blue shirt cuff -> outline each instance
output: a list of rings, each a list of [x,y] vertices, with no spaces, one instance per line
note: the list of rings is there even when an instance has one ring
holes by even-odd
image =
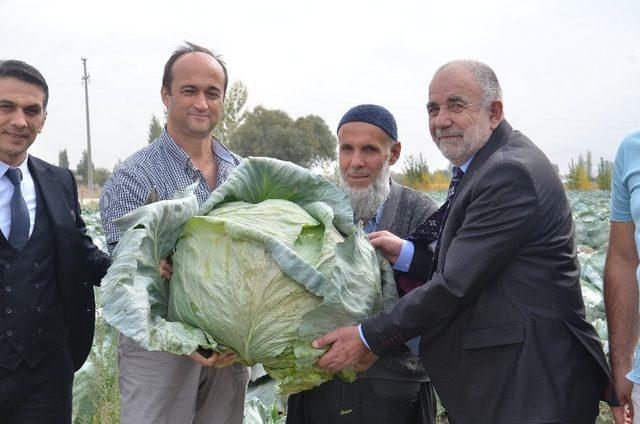
[[[393,269],[404,272],[408,272],[412,261],[415,249],[413,242],[407,240],[403,240],[402,245],[401,251],[396,262],[393,266]]]
[[[362,324],[359,324],[357,328],[358,328],[359,335],[361,340],[369,350],[371,350],[364,336],[362,329]]]

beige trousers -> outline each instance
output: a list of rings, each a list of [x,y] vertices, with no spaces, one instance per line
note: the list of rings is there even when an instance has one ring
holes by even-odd
[[[249,376],[249,368],[237,364],[222,368],[213,368],[203,367],[186,356],[182,356],[164,352],[144,350],[131,339],[121,334],[118,349],[119,382],[122,398],[121,424],[242,424],[245,395]]]

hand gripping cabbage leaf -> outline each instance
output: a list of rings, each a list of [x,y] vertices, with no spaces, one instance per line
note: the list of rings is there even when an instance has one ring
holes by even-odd
[[[310,343],[314,338],[340,326],[357,323],[397,300],[390,266],[375,253],[361,227],[354,225],[347,195],[325,179],[291,163],[265,158],[249,158],[242,163],[199,210],[194,194],[184,193],[175,199],[141,207],[116,222],[123,235],[114,253],[114,262],[102,285],[105,306],[103,312],[106,320],[146,349],[188,354],[200,347],[233,350],[244,365],[262,363],[269,374],[279,380],[282,392],[292,393],[319,385],[333,376],[314,365],[324,350],[311,348]],[[173,252],[173,275],[170,283],[162,279],[157,270],[159,259]]]

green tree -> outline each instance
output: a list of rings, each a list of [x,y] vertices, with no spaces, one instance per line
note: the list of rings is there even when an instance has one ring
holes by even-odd
[[[267,156],[289,161],[305,167],[311,167],[325,160],[335,159],[337,141],[324,121],[319,116],[311,115],[294,121],[284,112],[280,110],[271,110],[259,106],[246,114],[244,121],[238,128],[229,135],[228,144],[237,153],[244,156]]]
[[[58,166],[62,167],[63,168],[69,168],[69,163],[68,156],[66,148],[60,151],[59,150],[58,161]]]
[[[418,156],[410,155],[405,158],[404,164],[402,169],[403,173],[403,177],[402,181],[404,185],[415,189],[424,190],[429,183],[429,178],[430,176],[428,166],[421,152]]]
[[[327,159],[332,160],[336,158],[336,151],[337,141],[328,126],[320,116],[314,115],[298,118],[293,126],[307,135],[306,140],[312,156],[312,163],[315,165]]]
[[[160,136],[162,132],[163,128],[163,126],[158,119],[155,114],[152,114],[152,116],[148,131],[148,143],[150,144]]]
[[[598,171],[596,179],[599,189],[604,190],[611,190],[612,165],[611,161],[607,161],[600,157],[600,161],[598,167]]]
[[[224,101],[223,117],[221,121],[214,130],[214,136],[223,142],[227,142],[230,136],[242,123],[246,116],[245,106],[248,96],[248,91],[245,85],[240,81],[235,81],[227,91]]]
[[[99,167],[94,169],[93,180],[94,178],[94,183],[102,187],[106,182],[112,173],[107,169],[103,167]]]
[[[88,155],[86,150],[83,150],[81,159],[76,168],[76,175],[81,177],[83,182],[87,183],[88,177],[88,170],[87,166],[88,162]],[[94,172],[94,183],[95,181],[95,168],[94,164],[92,164]]]
[[[569,172],[567,175],[567,188],[575,190],[587,190],[591,187],[591,183],[588,174],[587,169],[587,165],[585,159],[584,161],[581,154],[576,164],[572,158],[569,168]]]
[[[586,172],[589,179],[589,180],[593,180],[592,165],[592,156],[591,151],[587,151],[587,155],[585,163]]]

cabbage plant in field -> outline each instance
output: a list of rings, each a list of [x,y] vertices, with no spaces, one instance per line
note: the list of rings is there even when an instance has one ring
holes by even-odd
[[[244,365],[262,363],[267,372],[278,380],[283,393],[292,393],[318,385],[333,377],[314,364],[323,351],[309,345],[314,338],[335,328],[360,321],[397,300],[390,266],[377,255],[360,227],[353,224],[348,198],[343,191],[329,182],[293,164],[266,158],[250,158],[243,162],[200,209],[193,194],[185,193],[176,199],[154,203],[135,210],[116,223],[123,233],[114,253],[114,262],[102,284],[104,319],[145,348],[188,355],[199,347],[221,350],[232,349]],[[158,261],[173,252],[174,274],[170,282],[163,280],[158,273]]]

